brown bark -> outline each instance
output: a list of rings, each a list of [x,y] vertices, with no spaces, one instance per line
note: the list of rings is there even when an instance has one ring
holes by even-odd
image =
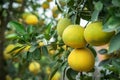
[[[5,24],[4,20],[2,16],[0,16],[0,23],[1,21],[0,26],[0,78],[1,80],[5,80],[5,78],[6,72],[4,68],[5,68],[5,61],[3,57],[3,51],[5,38],[4,38]],[[1,15],[1,11],[0,13]]]

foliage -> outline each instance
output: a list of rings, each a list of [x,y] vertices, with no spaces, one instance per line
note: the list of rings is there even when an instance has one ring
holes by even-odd
[[[47,80],[51,80],[54,75],[56,72],[60,72],[62,74],[61,79],[62,80],[67,80],[65,79],[72,80],[107,80],[105,79],[114,80],[119,80],[120,78],[120,69],[119,71],[120,65],[120,41],[119,43],[120,35],[120,1],[118,0],[57,0],[46,3],[49,5],[54,2],[58,8],[59,12],[56,12],[60,14],[56,17],[52,16],[50,17],[46,15],[47,12],[52,11],[50,7],[44,8],[42,7],[42,3],[44,3],[44,1],[40,3],[38,2],[40,1],[32,0],[20,0],[23,2],[18,2],[18,0],[4,0],[3,2],[2,0],[2,6],[0,5],[3,10],[2,16],[5,18],[7,17],[5,16],[9,16],[9,22],[7,25],[5,32],[5,36],[6,40],[5,45],[6,46],[12,43],[13,45],[19,44],[23,46],[17,46],[9,52],[7,53],[12,55],[12,59],[6,60],[7,67],[6,65],[5,68],[9,75],[15,80],[15,78],[21,78],[21,80]],[[87,72],[78,72],[71,69],[68,64],[67,60],[69,53],[74,49],[70,47],[65,45],[60,36],[59,37],[56,31],[56,29],[57,23],[59,19],[59,15],[61,17],[70,18],[73,24],[80,24],[82,20],[80,19],[82,19],[86,20],[89,24],[89,22],[98,21],[102,21],[103,25],[102,29],[106,32],[108,32],[115,31],[115,35],[112,38],[109,43],[109,49],[103,49],[98,52],[101,54],[113,54],[112,57],[106,60],[101,61],[101,62],[97,61],[97,51],[93,48],[96,46],[92,46],[88,44],[85,46],[87,47],[94,53],[96,60],[96,64],[93,69],[91,71]],[[38,19],[38,24],[32,25],[26,24],[22,16],[24,12],[27,12],[35,15]],[[33,61],[37,61],[41,66],[41,71],[37,74],[36,75],[30,72],[28,68],[30,62],[32,62]],[[45,71],[46,67],[50,67],[50,69],[51,69],[49,74]],[[49,54],[51,49],[56,51],[52,54],[54,55]],[[30,48],[26,51],[22,51],[27,47],[25,46],[30,46]],[[42,9],[42,14],[38,13],[39,8],[41,11]],[[12,7],[13,3],[17,5],[17,7]],[[43,45],[39,45],[40,42],[43,42]],[[14,54],[13,52],[15,51],[17,50],[19,51]],[[8,7],[3,7],[3,5],[4,5]],[[99,77],[95,75],[99,74]],[[7,6],[7,4],[8,2],[9,6]],[[63,5],[62,3],[64,3],[64,7]],[[97,65],[98,62],[99,65]],[[84,28],[86,27],[85,25]]]

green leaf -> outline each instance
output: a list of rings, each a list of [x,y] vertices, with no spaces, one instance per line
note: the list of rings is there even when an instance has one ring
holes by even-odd
[[[75,71],[70,68],[68,68],[66,72],[66,75],[69,80],[77,80],[75,79],[77,74],[79,73]]]
[[[16,39],[20,37],[15,33],[11,33],[13,34],[9,34],[4,37],[7,39]]]
[[[48,53],[48,50],[46,46],[42,46],[41,48],[42,52],[44,55],[48,55],[49,51]]]
[[[97,21],[98,19],[99,11],[95,10],[92,14],[91,20],[93,21]]]
[[[111,63],[112,59],[108,59],[101,61],[99,64],[99,66],[103,66],[107,65]]]
[[[120,7],[120,0],[112,0],[112,4],[117,7]]]
[[[113,37],[110,41],[110,43],[108,53],[111,53],[119,49],[120,49],[120,32],[114,36]]]
[[[107,49],[100,49],[98,52],[98,53],[103,54],[107,54],[108,50],[107,52]]]
[[[23,25],[15,21],[10,21],[8,24],[8,26],[14,29],[15,29],[16,32],[22,35],[23,34],[25,34],[25,29]]]
[[[52,23],[49,23],[46,27],[46,29],[44,35],[47,40],[48,40],[52,37],[50,36],[51,34],[50,35],[51,31]]]
[[[100,11],[102,10],[103,6],[102,2],[99,1],[94,4],[95,8],[95,10]]]
[[[34,33],[35,29],[35,27],[30,25],[30,26],[27,27],[27,32],[30,34]]]
[[[33,58],[36,59],[40,59],[41,57],[40,50],[37,48],[33,53]]]
[[[31,45],[29,52],[34,52],[37,48],[34,44],[32,47]]]
[[[88,47],[92,52],[95,57],[96,57],[97,54],[95,49],[91,46],[89,45]]]
[[[92,16],[91,20],[93,21],[97,21],[98,19],[99,14],[103,7],[103,4],[99,1],[95,3],[94,2],[94,7],[95,9],[93,13],[92,12]]]
[[[120,59],[113,59],[112,61],[112,65],[114,65],[117,69],[117,71],[118,69],[120,73]]]
[[[115,30],[120,29],[120,18],[118,17],[110,17],[107,22],[103,25],[103,30],[107,32],[110,32]]]

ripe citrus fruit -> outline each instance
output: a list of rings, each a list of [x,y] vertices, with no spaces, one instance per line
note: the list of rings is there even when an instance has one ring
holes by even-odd
[[[43,10],[44,9],[48,9],[49,7],[49,2],[45,1],[42,5]]]
[[[27,19],[25,18],[29,15],[33,15],[31,13],[27,12],[26,12],[22,14],[22,18],[25,19]]]
[[[52,2],[54,0],[47,0],[48,2]]]
[[[68,63],[71,68],[76,71],[81,71],[79,72],[85,71],[86,72],[91,70],[94,66],[95,61],[93,53],[88,49],[86,48],[78,48],[80,49],[75,49],[72,51],[71,52],[68,57]]]
[[[54,18],[57,18],[60,12],[57,7],[58,6],[54,6],[52,10],[52,14]]]
[[[84,28],[79,25],[69,25],[64,31],[62,37],[63,40],[65,44],[73,48],[81,48],[85,46],[86,45],[86,41],[85,41],[84,37],[83,33],[84,35]]]
[[[5,49],[3,53],[4,59],[6,59],[7,60],[12,58],[12,56],[9,52],[13,50],[15,46],[13,44],[9,44]]]
[[[71,19],[65,18],[61,18],[58,22],[57,27],[57,31],[58,35],[62,36],[63,32],[65,28],[72,24],[73,23],[69,20]]]
[[[40,64],[38,62],[34,61],[30,63],[29,66],[29,71],[33,73],[34,74],[35,74],[39,73],[40,69]]]
[[[61,75],[60,72],[56,72],[54,76],[53,76],[51,80],[60,80]]]
[[[102,25],[103,27],[102,22],[98,22],[100,21],[96,22],[93,22],[87,25],[86,29],[85,27],[84,36],[86,41],[90,44],[94,46],[98,46],[106,44],[110,41],[111,37],[116,33],[114,32],[104,32],[102,29]]]
[[[28,15],[25,19],[25,21],[27,24],[34,25],[38,23],[38,19],[35,15],[31,14],[32,15]]]

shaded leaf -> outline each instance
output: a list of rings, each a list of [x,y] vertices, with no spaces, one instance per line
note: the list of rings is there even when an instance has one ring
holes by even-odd
[[[101,61],[99,64],[99,66],[102,66],[107,65],[111,63],[112,59],[108,59]]]
[[[120,41],[119,43],[120,39],[120,31],[117,35],[113,36],[113,37],[110,42],[108,53],[111,53],[119,49],[120,49]]]
[[[48,53],[48,50],[46,46],[42,46],[41,49],[43,54],[48,55],[49,51]]]
[[[96,57],[97,54],[95,49],[91,46],[90,45],[87,47],[91,50],[95,57]]]
[[[68,68],[66,72],[66,75],[69,80],[77,80],[75,79],[77,74],[79,73],[75,71],[70,68]]]
[[[120,0],[112,0],[112,4],[117,7],[120,7]]]
[[[117,71],[118,69],[120,73],[120,59],[113,59],[112,61],[112,65],[114,65],[117,69]]]
[[[60,68],[66,63],[64,62],[60,63],[56,63],[55,66],[53,66],[51,74],[49,76],[49,80],[51,80],[54,75],[58,70]]]
[[[106,54],[108,52],[107,49],[102,49],[97,52],[101,54]]]
[[[103,30],[107,32],[110,32],[116,30],[120,28],[120,18],[118,17],[110,17],[107,22],[103,25]]]
[[[36,59],[40,59],[41,57],[40,50],[37,48],[33,53],[33,58]]]
[[[31,45],[29,52],[34,52],[35,50],[36,48],[37,50],[37,47],[33,45],[32,47]]]

